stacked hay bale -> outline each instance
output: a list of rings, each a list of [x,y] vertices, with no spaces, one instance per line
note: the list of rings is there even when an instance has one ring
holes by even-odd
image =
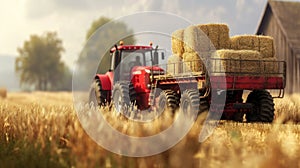
[[[224,24],[200,24],[198,26],[206,36],[210,39],[211,43],[211,50],[217,49],[215,50],[222,49],[229,49],[230,47],[230,42],[229,29],[228,25]]]
[[[225,24],[203,24],[199,25],[194,25],[190,26],[183,30],[183,29],[178,30],[172,33],[172,51],[173,55],[169,57],[168,62],[167,70],[170,74],[174,74],[182,72],[186,73],[191,72],[201,72],[205,71],[205,67],[203,61],[212,54],[209,52],[216,49],[228,49],[230,46],[229,27]],[[182,60],[178,59],[181,58]]]
[[[181,73],[182,71],[182,56],[181,56],[177,54],[174,54],[168,57],[167,68],[167,72],[173,76]]]
[[[238,50],[253,50],[257,51],[261,54],[261,58],[258,60],[262,60],[262,64],[259,70],[260,70],[264,73],[269,73],[267,74],[274,73],[278,73],[279,71],[279,65],[271,61],[277,61],[275,54],[275,52],[273,38],[269,36],[247,35],[240,35],[238,36],[230,37],[231,49]]]
[[[171,40],[172,52],[174,54],[178,54],[176,55],[182,56],[182,55],[184,52],[184,47],[183,40],[184,30],[182,29],[181,29],[174,31],[172,34]]]
[[[7,92],[6,88],[0,88],[0,98],[6,98],[7,96]]]
[[[260,69],[261,69],[261,71],[265,74],[279,74],[280,72],[280,65],[274,61],[277,61],[277,58],[275,57],[271,57],[273,58],[262,58],[263,64]]]
[[[184,73],[195,72],[200,72],[204,71],[204,65],[198,54],[195,52],[187,52],[183,54],[183,71]]]
[[[174,54],[168,57],[167,69],[167,73],[171,74],[172,75],[180,74],[182,71],[182,56],[184,52],[184,48],[183,37],[184,30],[182,29],[181,29],[174,31],[172,34],[171,40],[172,52]]]
[[[274,47],[273,38],[268,36],[247,35],[241,35],[237,36],[230,37],[231,49],[238,50],[255,50],[261,53],[262,57],[265,58],[271,58],[275,56]]]
[[[212,70],[226,73],[231,72],[241,72],[245,74],[266,73],[279,73],[279,65],[271,61],[276,61],[273,38],[268,36],[246,35],[235,36],[230,38],[229,33],[229,27],[225,24],[201,24],[196,26],[192,25],[183,30],[183,28],[172,33],[172,49],[173,55],[168,60],[167,71],[172,74],[175,74],[191,72],[204,72],[205,70],[204,62],[210,57],[215,58],[210,60],[210,68],[214,68]]]
[[[184,51],[185,51],[183,55],[183,71],[184,73],[195,72],[203,72],[205,67],[203,61],[204,60],[205,60],[210,49],[209,41],[205,34],[201,31],[201,29],[197,26],[192,25],[192,26],[187,27],[184,31],[184,37],[183,35],[184,43]]]
[[[274,58],[276,57],[275,52],[274,44],[273,40],[274,41],[272,37],[268,36],[256,36],[258,37],[259,45],[259,52],[262,54],[263,58]]]
[[[259,51],[259,41],[257,37],[258,36],[252,35],[241,35],[237,36],[234,36],[230,38],[231,47],[230,48],[234,50],[254,50]]]
[[[209,64],[213,65],[211,67],[213,72],[228,73],[240,72],[245,73],[251,74],[253,73],[257,73],[257,69],[261,68],[260,67],[260,62],[256,61],[252,61],[261,59],[261,55],[258,51],[252,50],[232,50],[224,49],[222,50],[216,50],[212,55],[211,63]]]
[[[184,45],[184,51],[188,53],[191,53],[196,52],[201,53],[210,51],[210,40],[202,30],[197,26],[192,25],[192,26],[187,27],[184,31],[184,37],[183,35]]]

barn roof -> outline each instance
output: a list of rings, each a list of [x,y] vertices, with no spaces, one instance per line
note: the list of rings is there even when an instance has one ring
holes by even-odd
[[[285,35],[290,46],[294,48],[299,48],[300,50],[300,2],[282,1],[273,1],[269,0],[266,6],[265,11],[262,17],[261,21],[257,30],[257,34],[264,34],[264,28],[269,20],[269,17],[272,12],[281,29]]]

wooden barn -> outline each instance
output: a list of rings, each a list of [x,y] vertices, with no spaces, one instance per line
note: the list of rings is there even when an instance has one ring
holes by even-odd
[[[274,41],[275,45],[276,55],[279,60],[285,60],[287,63],[287,79],[286,92],[290,94],[296,92],[300,93],[300,2],[277,1],[273,1],[269,0],[267,4],[258,27],[256,34],[261,35],[268,35],[274,37]]]

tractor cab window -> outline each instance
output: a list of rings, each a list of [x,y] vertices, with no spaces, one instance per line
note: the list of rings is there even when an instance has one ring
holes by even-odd
[[[116,69],[119,74],[117,79],[115,80],[130,80],[130,76],[132,68],[136,66],[143,66],[147,65],[146,63],[145,54],[146,56],[146,51],[142,50],[122,50],[121,53],[121,60],[119,64]],[[150,51],[148,51],[150,57]]]
[[[122,51],[122,56],[121,67],[121,71],[122,71],[130,73],[130,70],[135,66],[141,66],[145,65],[144,62],[143,53],[139,52],[127,51]]]
[[[120,52],[121,60],[118,60],[119,63],[117,67],[116,66],[115,77],[118,78],[114,80],[130,80],[131,74],[133,67],[138,66],[147,66],[156,65],[160,63],[162,63],[161,60],[164,55],[164,50],[123,50]],[[153,64],[151,58],[151,56],[153,59]],[[155,58],[152,57],[156,56],[155,57]],[[156,52],[155,54],[153,53]]]

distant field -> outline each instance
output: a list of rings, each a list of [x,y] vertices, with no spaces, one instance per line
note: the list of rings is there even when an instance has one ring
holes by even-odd
[[[272,124],[262,124],[238,123],[226,121],[221,121],[211,137],[202,143],[198,143],[198,137],[205,115],[200,115],[188,135],[175,146],[162,154],[143,158],[135,158],[120,156],[112,153],[100,147],[86,134],[77,118],[72,102],[72,94],[65,92],[56,93],[40,92],[34,92],[32,93],[8,93],[7,99],[0,99],[0,163],[1,167],[116,167],[242,167],[300,167],[300,123],[300,100],[300,96],[296,95],[288,96],[284,99],[276,99],[276,121]],[[137,129],[135,124],[121,117],[113,117],[110,115],[106,115],[107,120],[119,130],[124,133],[142,136],[146,133],[155,133],[166,128],[161,123],[156,122],[149,126],[149,124],[144,127]],[[172,124],[171,117],[164,118],[166,124]],[[137,133],[133,130],[139,130]]]

